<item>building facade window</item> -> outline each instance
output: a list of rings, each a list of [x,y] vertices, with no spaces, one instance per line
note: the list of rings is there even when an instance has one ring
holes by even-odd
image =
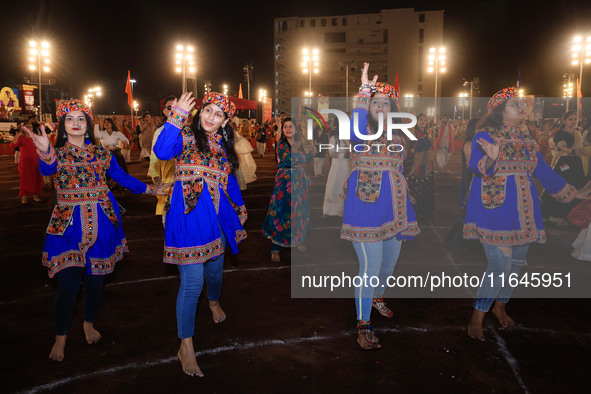
[[[419,29],[419,43],[422,44],[424,43],[424,29]]]
[[[419,23],[424,23],[425,21],[425,15],[424,13],[420,13],[419,16]]]
[[[346,41],[346,32],[326,32],[325,35],[324,42],[327,43],[345,43]]]
[[[311,19],[309,22],[309,26],[311,27],[315,27],[316,23],[315,24],[316,20],[315,19]]]

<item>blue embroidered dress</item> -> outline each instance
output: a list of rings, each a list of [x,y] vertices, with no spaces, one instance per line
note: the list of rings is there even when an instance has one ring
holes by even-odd
[[[263,222],[262,231],[265,237],[271,239],[274,244],[284,247],[291,247],[303,243],[307,233],[311,229],[310,213],[308,199],[308,189],[310,182],[305,170],[304,165],[313,158],[312,150],[307,154],[300,152],[292,153],[291,145],[284,139],[280,139],[276,145],[276,156],[278,167],[275,179],[275,185],[267,214]]]
[[[535,140],[522,131],[506,126],[499,130],[491,128],[486,128],[478,132],[473,139],[469,167],[475,174],[471,184],[464,225],[464,239],[479,239],[482,243],[500,246],[516,246],[535,242],[546,243],[546,238],[538,195],[532,177],[537,178],[548,192],[557,200],[567,203],[574,199],[576,190],[554,171],[543,159]],[[485,168],[487,157],[477,141],[482,138],[492,143],[499,143],[499,155],[493,166],[487,172]]]
[[[222,144],[220,134],[208,134],[210,152],[206,154],[198,150],[193,132],[189,127],[179,128],[183,124],[177,120],[179,112],[183,118],[189,114],[175,107],[153,148],[155,155],[161,160],[175,159],[174,184],[165,207],[165,235],[164,262],[178,265],[203,263],[224,253],[224,247],[221,240],[220,229],[222,230],[233,253],[238,253],[237,245],[248,236],[242,226],[247,217],[246,211],[237,180],[233,174],[231,164],[228,160]]]
[[[393,134],[391,142],[387,140],[385,131],[380,139],[372,141],[363,141],[357,138],[353,132],[355,113],[358,117],[358,130],[365,134],[371,134],[368,128],[368,123],[369,93],[365,105],[358,101],[353,112],[351,127],[351,144],[367,144],[372,148],[367,152],[358,153],[352,152],[352,170],[346,184],[346,198],[344,206],[343,224],[341,230],[341,239],[357,242],[373,242],[382,241],[395,237],[400,240],[411,239],[420,233],[415,214],[408,195],[407,183],[403,173],[404,151],[398,152],[389,152],[385,147],[395,144],[404,145],[404,140],[399,134]],[[379,151],[372,144],[382,144]],[[362,146],[359,150],[366,150]],[[365,95],[360,92],[360,97]]]
[[[115,263],[123,258],[123,253],[128,251],[127,242],[121,226],[120,210],[114,197],[108,188],[106,180],[107,175],[134,193],[153,193],[153,188],[125,173],[117,163],[116,158],[106,149],[93,145],[87,139],[85,147],[81,148],[66,142],[65,146],[55,149],[52,146],[47,154],[40,154],[40,170],[43,175],[48,176],[54,174],[54,184],[57,196],[57,202],[52,213],[43,250],[43,265],[47,266],[49,278],[70,267],[85,267],[87,275],[104,275],[113,272]]]

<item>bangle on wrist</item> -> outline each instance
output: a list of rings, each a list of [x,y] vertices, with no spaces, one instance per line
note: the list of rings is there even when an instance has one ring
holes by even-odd
[[[363,89],[369,89],[371,93],[375,87],[374,85],[368,83],[366,84],[362,84],[359,89],[360,93]]]

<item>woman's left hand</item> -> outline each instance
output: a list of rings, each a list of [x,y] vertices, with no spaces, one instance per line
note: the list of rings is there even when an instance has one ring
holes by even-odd
[[[155,189],[154,194],[157,195],[168,195],[168,189],[172,186],[172,182],[168,183],[162,183],[158,185],[155,185]]]

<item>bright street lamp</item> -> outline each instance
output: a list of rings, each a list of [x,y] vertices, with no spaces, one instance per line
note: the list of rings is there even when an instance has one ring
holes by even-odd
[[[139,108],[139,104],[138,102],[134,100],[133,103],[133,109],[135,112],[135,116],[137,117],[138,110]]]
[[[442,73],[446,72],[446,58],[445,51],[446,51],[444,47],[435,48],[434,46],[429,49],[429,56],[428,58],[429,62],[428,73],[435,72],[435,94],[434,99],[435,103],[434,120],[437,121],[437,107],[438,85],[438,77],[440,72]]]
[[[259,101],[264,102],[266,100],[267,96],[267,91],[264,89],[259,89]]]
[[[98,87],[88,89],[88,93],[84,96],[84,100],[87,105],[91,107],[95,106],[95,113],[97,110],[96,100],[98,100],[98,97],[102,96],[102,91],[101,87],[97,86]]]
[[[35,40],[29,41],[29,69],[32,71],[38,70],[39,94],[39,121],[42,122],[42,71],[46,73],[50,71],[49,65],[50,63],[49,54],[49,43],[45,41],[39,43]]]
[[[225,84],[223,86],[223,94],[227,96],[228,94],[228,86],[229,85]]]
[[[196,67],[194,59],[194,47],[190,45],[177,44],[175,56],[176,70],[177,73],[182,73],[182,93],[185,93],[187,89],[186,79],[188,73],[195,77],[195,82],[196,82]],[[197,92],[194,92],[195,97],[197,97]],[[195,83],[195,87],[197,90],[197,84]]]
[[[303,73],[309,73],[309,78],[308,91],[310,92],[312,91],[311,87],[312,81],[312,73],[317,74],[319,71],[319,50],[317,49],[310,50],[305,47],[302,51],[303,58],[302,59],[302,69]]]

